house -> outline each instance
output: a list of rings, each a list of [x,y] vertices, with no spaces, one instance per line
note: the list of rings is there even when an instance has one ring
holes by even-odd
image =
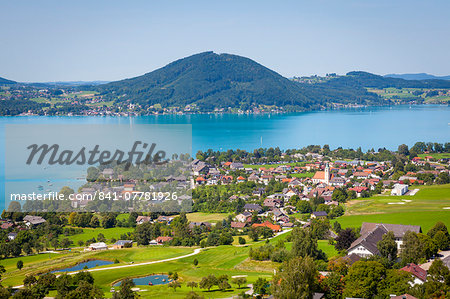
[[[93,243],[89,245],[88,249],[92,251],[101,250],[107,250],[108,248],[106,244],[107,243],[101,242],[97,242],[99,243]]]
[[[195,228],[193,227],[198,227],[208,229],[212,228],[211,227],[211,223],[207,222],[190,222],[189,225],[189,227],[191,230]]]
[[[404,184],[402,184],[396,183],[398,184],[394,184],[394,186],[391,192],[391,195],[394,195],[399,196],[404,195],[407,191],[408,193],[408,185]]]
[[[7,237],[9,238],[7,239],[11,241],[13,240],[17,237],[17,233],[15,232],[10,232]]]
[[[328,216],[327,213],[328,212],[322,211],[315,211],[317,212],[313,212],[311,215],[311,218],[326,218]]]
[[[231,228],[233,228],[239,230],[243,230],[243,228],[248,224],[244,222],[231,222]]]
[[[384,228],[388,231],[392,231],[394,234],[395,240],[399,249],[401,248],[402,242],[404,236],[407,231],[411,231],[417,233],[421,233],[422,231],[420,226],[408,225],[391,224],[375,223],[371,223],[363,222],[361,228],[360,232],[361,236],[367,235],[369,233],[374,230],[379,226],[385,227]]]
[[[243,212],[243,213],[236,215],[235,219],[239,222],[246,222],[248,218],[252,216],[252,213],[248,212]]]
[[[29,227],[32,226],[36,226],[46,222],[47,221],[43,218],[39,216],[26,215],[23,220],[25,224]]]
[[[146,222],[151,222],[152,220],[150,216],[138,216],[136,219],[136,224],[142,224]]]
[[[168,224],[172,223],[171,222],[174,218],[175,217],[164,216],[163,215],[159,216],[156,220],[157,222],[162,223],[166,222]]]
[[[251,226],[254,227],[266,227],[270,228],[273,232],[279,232],[281,231],[281,227],[279,225],[275,225],[269,222],[270,221],[266,221],[263,223],[255,223]]]
[[[412,275],[414,280],[411,284],[411,286],[413,286],[419,284],[423,284],[427,279],[427,271],[422,268],[419,266],[413,263],[409,263],[411,264],[408,264],[404,267],[399,270],[408,272]]]
[[[4,230],[14,226],[14,223],[12,222],[5,222],[1,224],[0,228]]]
[[[165,236],[161,236],[156,238],[156,242],[160,245],[165,244],[163,243],[169,242],[174,239],[171,237]]]
[[[377,243],[382,240],[383,235],[389,231],[383,226],[378,226],[367,234],[361,234],[361,236],[351,244],[348,250],[348,255],[355,254],[363,258],[369,257],[373,255],[379,255],[379,251],[377,247]]]
[[[243,170],[244,168],[244,167],[243,163],[238,162],[234,162],[232,163],[231,163],[229,167],[231,168],[229,169],[236,170]]]
[[[243,208],[246,211],[252,213],[256,211],[258,213],[262,211],[262,207],[258,204],[245,204]]]
[[[113,245],[113,249],[132,248],[133,241],[131,240],[119,240],[114,244]]]
[[[237,183],[241,183],[245,182],[245,178],[241,176],[240,175],[237,179]]]

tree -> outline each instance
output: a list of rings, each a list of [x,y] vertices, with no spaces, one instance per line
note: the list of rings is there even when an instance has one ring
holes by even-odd
[[[74,243],[73,242],[73,241],[67,238],[65,238],[61,240],[61,244],[60,244],[62,248],[67,248]]]
[[[345,230],[341,230],[335,240],[336,240],[335,248],[339,251],[343,250],[347,250],[350,246],[356,239],[356,235],[353,229],[351,228],[346,228]]]
[[[92,217],[90,221],[89,226],[93,228],[96,228],[100,226],[100,222],[97,216],[95,215],[93,216]]]
[[[381,256],[387,259],[392,262],[396,261],[397,255],[397,245],[395,241],[395,237],[393,232],[389,231],[388,233],[382,236],[382,240],[377,243],[377,247],[379,251]]]
[[[23,281],[24,286],[29,287],[33,285],[37,282],[36,278],[32,275],[26,275],[25,279]]]
[[[75,212],[71,212],[73,213],[70,213],[68,220],[68,224],[73,225],[75,225],[75,218],[77,215],[77,213]]]
[[[112,213],[108,213],[103,219],[102,226],[105,228],[110,228],[115,227],[117,221],[116,220],[116,215]]]
[[[432,238],[434,238],[436,233],[440,231],[444,233],[448,238],[449,234],[448,230],[446,226],[443,222],[439,221],[428,231],[427,235],[431,237]]]
[[[295,299],[296,298],[311,298],[317,287],[317,279],[319,274],[313,259],[310,257],[296,257],[284,263],[281,271],[275,275],[272,285],[272,293],[275,298]]]
[[[313,237],[312,233],[308,230],[301,229],[296,226],[292,231],[291,235],[293,243],[292,245],[291,254],[295,257],[304,257],[309,256],[315,258],[323,259],[325,257],[324,253],[320,250],[318,248],[317,240]]]
[[[356,261],[350,268],[347,274],[344,279],[345,285],[345,289],[343,295],[347,297],[373,298],[377,293],[378,284],[382,281],[386,274],[386,270],[383,265],[378,262],[374,261]]]
[[[204,299],[204,296],[201,296],[196,293],[192,291],[190,292],[186,295],[185,299]]]
[[[399,145],[398,149],[398,153],[401,155],[407,156],[408,154],[409,156],[409,150],[407,145],[405,144],[401,144],[403,145]]]
[[[114,293],[113,298],[114,299],[131,299],[138,298],[137,294],[132,289],[135,285],[135,284],[132,279],[127,277],[128,278],[123,279],[121,283],[121,288],[119,292]]]
[[[420,240],[417,234],[413,232],[409,231],[407,231],[404,236],[403,238],[402,249],[400,253],[400,258],[402,259],[402,263],[404,264],[411,263],[418,263],[420,259],[424,257],[422,248]]]
[[[209,292],[210,290],[213,286],[217,284],[217,278],[212,274],[211,274],[207,276],[202,278],[199,284],[199,287],[203,289],[208,289]]]
[[[24,264],[22,260],[17,261],[17,265],[16,263],[17,269],[21,270],[23,268]]]
[[[344,284],[342,280],[342,275],[337,272],[330,272],[324,279],[322,285],[323,283],[324,288],[326,291],[326,298],[342,298],[342,293],[344,288]]]
[[[450,245],[450,241],[448,236],[442,231],[438,231],[434,236],[433,240],[434,242],[440,250],[446,250],[448,249]]]
[[[389,298],[391,294],[404,294],[408,292],[413,281],[411,274],[405,271],[401,271],[396,269],[391,269],[386,271],[386,277],[379,283],[378,288],[378,294],[383,296],[383,298]]]
[[[426,297],[429,298],[447,298],[447,296],[450,292],[450,271],[445,265],[442,260],[436,258],[433,262],[428,271],[427,283],[425,283]]]
[[[259,295],[264,295],[268,293],[269,283],[267,280],[260,277],[255,281],[255,282],[253,285],[253,289],[254,293],[255,295],[255,293]]]
[[[198,287],[198,283],[193,281],[189,281],[191,282],[187,282],[186,285],[186,286],[191,288],[192,292],[193,290],[193,288],[197,288]]]
[[[174,291],[176,291],[176,288],[181,288],[181,284],[177,281],[175,280],[171,282],[170,282],[168,286],[171,288],[173,288]]]
[[[231,288],[231,286],[228,282],[227,280],[222,279],[220,280],[219,281],[217,285],[218,287],[221,291],[226,291],[224,290]]]
[[[241,285],[245,285],[247,282],[247,281],[246,277],[235,277],[232,279],[232,283],[239,286],[237,287],[240,288],[241,288]]]
[[[8,207],[8,212],[21,212],[21,204],[17,201],[11,201]]]
[[[193,260],[193,264],[196,268],[198,264],[199,263],[197,259],[196,258]]]
[[[51,241],[51,246],[56,250],[59,245],[59,240],[57,238],[53,238]]]
[[[246,244],[246,240],[242,237],[240,236],[238,239],[240,245],[242,245]]]

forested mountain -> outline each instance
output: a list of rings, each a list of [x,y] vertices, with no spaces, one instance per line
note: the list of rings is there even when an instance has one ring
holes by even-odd
[[[430,74],[424,73],[418,73],[414,74],[388,74],[383,77],[399,78],[407,80],[432,80],[430,79],[436,80],[434,79],[441,80],[450,80],[450,76],[435,76]]]
[[[376,88],[386,88],[390,87],[401,88],[450,88],[450,81],[444,80],[408,80],[397,78],[384,77],[382,76],[360,71],[348,72],[345,76],[338,77],[329,81],[330,85],[341,86],[346,86],[350,87],[355,86],[360,86]]]
[[[9,84],[13,84],[17,83],[17,82],[10,80],[0,77],[0,85]]]
[[[211,52],[204,52],[173,62],[162,68],[138,77],[109,83],[95,87],[107,98],[116,99],[138,103],[145,107],[156,104],[160,104],[164,107],[173,106],[183,106],[194,103],[198,105],[203,110],[212,110],[217,107],[234,107],[246,109],[252,106],[265,105],[274,105],[280,107],[290,107],[296,110],[316,109],[331,101],[347,103],[375,103],[379,101],[378,96],[367,92],[362,86],[349,89],[345,86],[322,84],[314,86],[294,82],[263,66],[248,58],[227,54],[218,54]]]

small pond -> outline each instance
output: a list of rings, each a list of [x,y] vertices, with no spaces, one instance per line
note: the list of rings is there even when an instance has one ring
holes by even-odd
[[[90,260],[92,261],[83,262],[76,265],[72,267],[56,270],[51,272],[51,273],[62,272],[70,272],[83,270],[85,267],[89,269],[92,268],[99,266],[101,266],[113,264],[113,262],[104,260]]]
[[[160,274],[154,274],[156,275],[152,275],[138,278],[134,278],[133,281],[137,286],[140,285],[149,285],[149,283],[151,283],[150,285],[158,285],[167,284],[172,280],[168,278],[168,275]],[[121,281],[115,283],[114,286],[119,286],[121,285]]]

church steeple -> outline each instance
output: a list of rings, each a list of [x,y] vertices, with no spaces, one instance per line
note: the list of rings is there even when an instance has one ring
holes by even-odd
[[[328,186],[330,177],[329,170],[329,165],[327,161],[325,169],[325,182]]]

